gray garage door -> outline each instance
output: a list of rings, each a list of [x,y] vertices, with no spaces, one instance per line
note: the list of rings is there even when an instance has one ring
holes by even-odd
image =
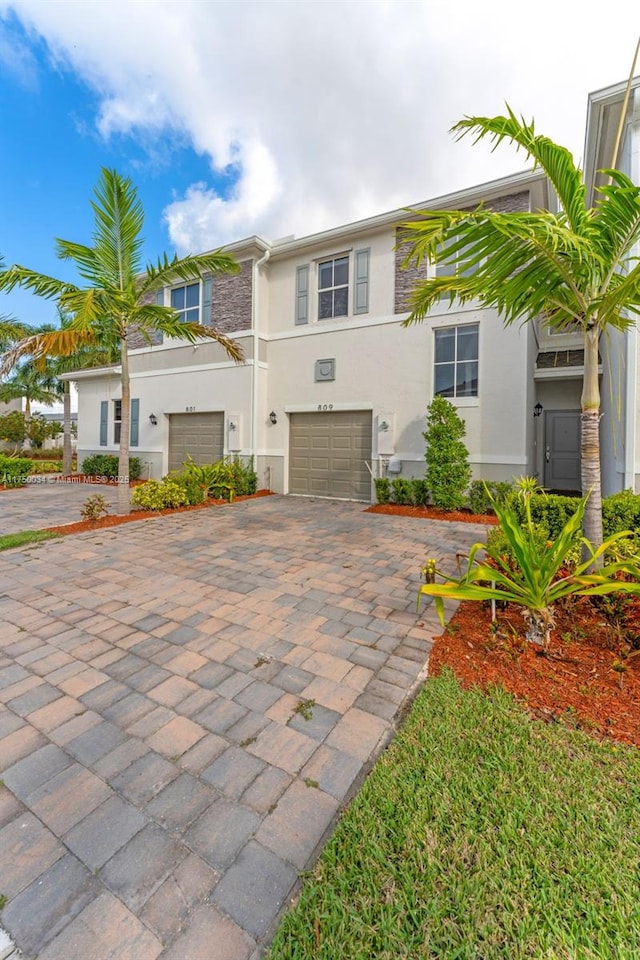
[[[222,458],[224,447],[224,413],[193,413],[191,414],[172,414],[169,418],[169,470],[179,470],[189,454],[197,464],[211,463]]]
[[[290,493],[371,501],[371,476],[365,462],[371,460],[372,428],[372,416],[370,411],[358,411],[338,412],[331,411],[318,413],[298,413],[290,415],[290,456],[289,489]]]

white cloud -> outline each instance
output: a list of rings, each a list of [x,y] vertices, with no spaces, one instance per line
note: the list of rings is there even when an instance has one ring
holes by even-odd
[[[526,11],[503,0],[461,0],[453,6],[443,0],[285,0],[204,3],[199,0],[0,0],[0,13],[11,9],[28,28],[45,37],[53,58],[73,68],[102,97],[95,125],[102,135],[132,132],[146,142],[155,132],[174,132],[209,160],[213,174],[237,164],[240,177],[229,195],[219,195],[207,184],[195,183],[165,209],[170,238],[182,252],[206,248],[256,232],[269,236],[305,233],[468,186],[521,168],[524,160],[503,149],[492,155],[486,147],[454,143],[446,131],[463,114],[495,114],[507,99],[518,112],[535,116],[538,128],[581,153],[587,92],[626,78],[635,41],[621,44],[620,23],[629,23],[629,37],[638,27],[636,0],[610,0],[605,17],[593,0],[584,0],[577,18],[573,5],[541,0]]]

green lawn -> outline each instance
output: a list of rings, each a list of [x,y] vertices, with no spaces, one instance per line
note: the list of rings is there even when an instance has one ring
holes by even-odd
[[[462,692],[450,673],[427,683],[395,741],[385,753],[344,816],[303,890],[297,906],[285,917],[268,956],[273,960],[383,960],[432,958],[436,960],[518,960],[531,957],[549,960],[636,960],[640,955],[640,750],[596,742],[581,733],[532,721],[506,692]]]
[[[0,551],[22,546],[57,537],[59,534],[44,530],[35,530],[33,531],[23,531],[10,534],[0,535]]]

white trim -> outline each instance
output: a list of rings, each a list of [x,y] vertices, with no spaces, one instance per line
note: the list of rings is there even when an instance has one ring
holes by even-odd
[[[573,379],[581,379],[584,374],[584,366],[578,367],[550,368],[542,368],[534,370],[534,381]],[[598,374],[603,374],[603,364],[598,365]]]
[[[131,373],[131,380],[171,375],[189,375],[200,372],[205,372],[213,370],[238,368],[242,369],[253,365],[253,361],[249,360],[239,365],[232,361],[225,361],[218,363],[213,363],[190,366],[184,366],[164,369],[160,369]]]

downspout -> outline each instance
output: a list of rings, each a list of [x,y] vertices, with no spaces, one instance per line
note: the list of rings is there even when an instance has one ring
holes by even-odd
[[[253,316],[252,320],[253,336],[252,402],[251,421],[251,452],[254,459],[254,469],[257,469],[258,453],[257,455],[258,434],[259,392],[258,388],[259,366],[259,332],[258,328],[259,314],[259,308],[258,304],[259,294],[258,280],[260,267],[268,261],[270,256],[270,250],[267,250],[259,260],[253,262]]]

